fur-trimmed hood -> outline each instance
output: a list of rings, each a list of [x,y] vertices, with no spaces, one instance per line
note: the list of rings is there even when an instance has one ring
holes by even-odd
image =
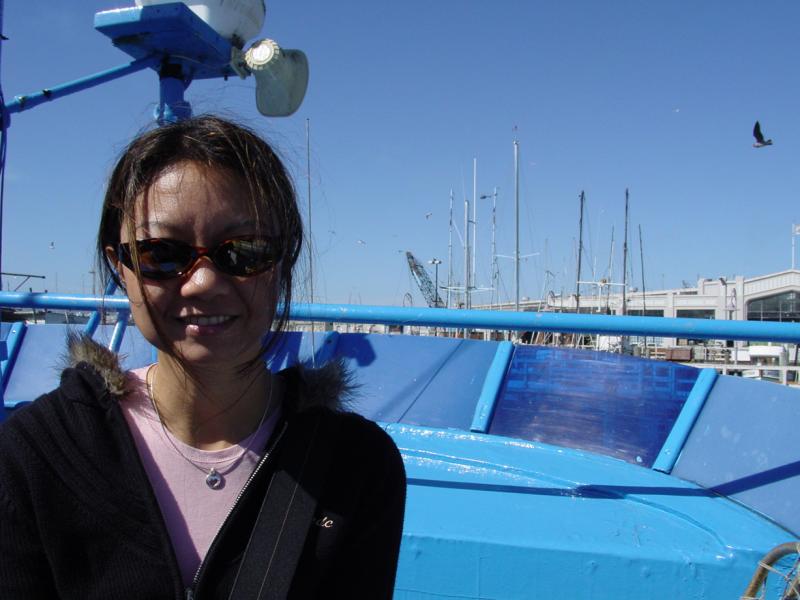
[[[299,363],[276,374],[285,380],[287,391],[286,408],[297,411],[321,407],[337,410],[346,409],[352,400],[355,387],[352,380],[352,374],[341,360],[333,360],[318,368],[312,368]],[[67,354],[64,361],[64,368],[73,368],[86,365],[101,379],[105,390],[112,397],[119,399],[129,392],[130,379],[121,365],[119,355],[85,335],[72,332],[67,337]]]

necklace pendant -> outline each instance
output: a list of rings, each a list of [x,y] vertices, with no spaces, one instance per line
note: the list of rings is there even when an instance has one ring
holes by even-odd
[[[211,468],[205,480],[205,481],[209,488],[214,489],[219,489],[223,484],[223,477],[213,468]]]

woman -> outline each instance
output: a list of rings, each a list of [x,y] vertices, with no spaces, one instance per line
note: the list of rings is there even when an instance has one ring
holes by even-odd
[[[288,314],[293,268],[300,250],[302,230],[293,187],[282,165],[269,146],[248,129],[206,115],[144,133],[126,149],[111,176],[103,207],[98,244],[99,259],[128,294],[133,319],[145,338],[159,350],[156,364],[122,374],[114,357],[91,341],[71,339],[72,368],[65,369],[60,388],[13,414],[0,430],[0,598],[153,599],[391,597],[403,519],[405,483],[402,461],[390,438],[375,424],[339,408],[348,385],[336,363],[317,371],[292,368],[273,376],[266,367],[264,353],[278,342]]]

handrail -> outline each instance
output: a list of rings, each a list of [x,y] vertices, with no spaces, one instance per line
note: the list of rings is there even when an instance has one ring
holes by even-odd
[[[800,324],[753,321],[721,321],[704,319],[640,317],[563,313],[468,310],[336,304],[316,304],[296,303],[291,306],[290,315],[291,320],[348,323],[379,323],[391,325],[417,325],[443,327],[527,331],[544,331],[568,333],[591,333],[613,335],[655,336],[698,339],[712,339],[766,341],[800,343]],[[69,310],[129,310],[128,299],[122,296],[98,296],[45,293],[0,292],[0,307]]]

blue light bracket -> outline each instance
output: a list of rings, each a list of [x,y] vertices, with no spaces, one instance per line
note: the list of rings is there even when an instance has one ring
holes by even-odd
[[[109,37],[115,46],[135,59],[156,55],[162,56],[163,64],[179,65],[183,73],[183,79],[186,85],[193,80],[237,75],[230,65],[233,46],[181,2],[118,9],[100,12],[95,15],[94,26],[97,31]],[[159,73],[162,67],[155,67]]]
[[[670,474],[689,435],[718,377],[717,371],[712,368],[706,368],[701,370],[699,375],[687,398],[681,411],[661,449],[659,454],[653,464],[652,469]]]
[[[159,73],[160,89],[159,104],[155,111],[155,117],[159,124],[171,123],[188,118],[192,115],[191,105],[184,99],[185,91],[194,79],[226,77],[237,74],[230,65],[233,45],[218,34],[182,2],[119,9],[100,12],[95,15],[95,29],[110,38],[114,45],[137,60],[153,56],[160,56],[158,64],[153,67]]]

